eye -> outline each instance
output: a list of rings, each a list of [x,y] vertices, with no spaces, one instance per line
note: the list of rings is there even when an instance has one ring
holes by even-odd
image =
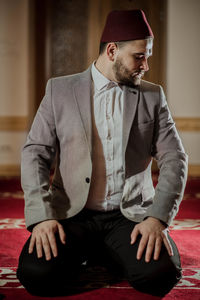
[[[134,55],[134,58],[137,60],[142,60],[144,57],[144,55]]]

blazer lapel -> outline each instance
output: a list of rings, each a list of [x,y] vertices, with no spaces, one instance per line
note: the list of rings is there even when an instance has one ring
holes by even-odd
[[[134,119],[138,102],[139,98],[139,90],[136,88],[129,87],[125,86],[124,88],[125,90],[124,99],[124,103],[123,122],[123,143],[122,147],[124,158],[127,145],[131,127]]]
[[[92,151],[92,122],[91,115],[92,117],[91,104],[91,82],[92,84],[91,76],[91,66],[87,70],[80,75],[80,80],[78,80],[74,87],[74,93],[82,121],[89,148],[90,154]],[[124,86],[124,101],[123,124],[123,154],[125,158],[125,153],[127,145],[131,127],[134,119],[139,98],[139,89],[135,88]]]
[[[80,75],[80,80],[78,80],[74,87],[74,91],[75,99],[77,103],[80,114],[82,121],[84,129],[88,144],[90,152],[91,154],[92,148],[92,130],[91,109],[91,81],[92,83],[91,76],[91,67],[90,67]]]

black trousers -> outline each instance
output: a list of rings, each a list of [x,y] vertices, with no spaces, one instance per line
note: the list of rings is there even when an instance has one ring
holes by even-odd
[[[127,280],[136,289],[145,293],[161,297],[168,293],[181,278],[181,269],[179,253],[173,240],[169,237],[175,255],[170,258],[163,244],[158,262],[152,259],[149,263],[145,262],[144,256],[139,260],[135,259],[140,239],[140,236],[134,245],[130,245],[130,236],[133,229],[136,224],[123,216],[119,210],[108,212],[99,212],[83,209],[79,214],[69,219],[60,221],[63,226],[66,233],[66,243],[64,246],[57,237],[58,252],[58,256],[47,262],[44,257],[37,259],[36,248],[32,254],[28,254],[29,240],[26,243],[20,255],[17,276],[20,281],[29,292],[36,295],[51,296],[67,295],[74,285],[78,281],[82,263],[88,260],[99,264],[103,263],[117,274]]]

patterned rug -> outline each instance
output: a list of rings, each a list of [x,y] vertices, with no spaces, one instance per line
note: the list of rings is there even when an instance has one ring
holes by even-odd
[[[16,269],[20,252],[23,245],[29,234],[25,229],[25,225],[23,212],[24,204],[23,195],[18,178],[0,178],[0,299],[11,300],[43,300],[51,298],[30,296],[20,284],[16,277]],[[189,178],[186,189],[184,199],[180,207],[179,212],[170,229],[171,235],[175,241],[180,251],[183,270],[183,278],[175,288],[166,296],[162,299],[169,300],[173,300],[177,299],[184,300],[200,300],[200,253],[199,249],[200,239],[200,178]],[[50,299],[71,300],[120,300],[125,299],[144,300],[159,299],[161,298],[146,295],[138,292],[131,287],[126,281],[115,282],[103,267],[88,267],[84,270],[81,285],[81,292],[74,295],[63,297],[52,298]],[[158,177],[154,176],[155,185]]]

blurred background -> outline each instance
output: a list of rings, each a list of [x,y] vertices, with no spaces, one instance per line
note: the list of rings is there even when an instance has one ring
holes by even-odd
[[[18,176],[20,172],[20,153],[34,116],[43,97],[46,83],[49,78],[83,71],[94,61],[98,54],[99,41],[107,14],[114,9],[130,9],[139,8],[143,9],[155,34],[153,56],[150,60],[150,70],[146,75],[144,79],[163,85],[172,114],[186,150],[189,155],[189,175],[200,176],[200,79],[199,75],[200,65],[200,0],[194,0],[49,0],[0,0],[0,176]]]

